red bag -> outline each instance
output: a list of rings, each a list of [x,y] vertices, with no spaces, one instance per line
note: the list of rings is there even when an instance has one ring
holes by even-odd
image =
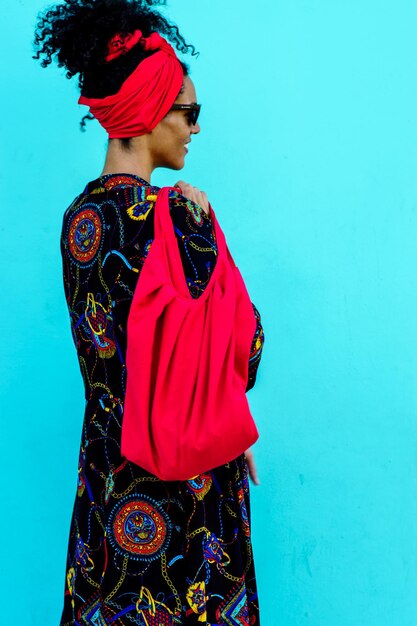
[[[187,285],[169,207],[169,190],[178,188],[162,187],[158,193],[154,214],[154,239],[138,279],[127,322],[127,378],[121,438],[121,452],[124,457],[164,480],[187,480],[236,458],[254,443],[259,436],[246,396],[250,350],[256,327],[256,321],[251,302],[240,272],[233,260],[213,210],[209,204],[218,250],[217,260],[208,284],[200,297],[192,298]]]

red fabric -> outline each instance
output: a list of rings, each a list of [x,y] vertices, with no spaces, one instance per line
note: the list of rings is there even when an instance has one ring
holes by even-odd
[[[153,242],[138,279],[127,323],[127,379],[122,427],[121,452],[125,457],[163,480],[186,480],[234,459],[252,445],[259,436],[246,396],[250,350],[256,327],[256,322],[251,302],[242,277],[229,252],[224,235],[210,206],[218,249],[218,257],[211,277],[202,295],[195,299],[189,293],[169,210],[168,194],[170,187],[163,187],[159,192],[155,207],[155,230]]]
[[[87,105],[94,116],[106,130],[110,138],[122,138],[139,136],[150,132],[165,116],[178,96],[184,77],[182,67],[173,47],[158,33],[154,32],[148,37],[139,39],[145,50],[158,50],[155,53],[141,61],[133,72],[126,79],[117,93],[103,98],[88,98],[81,95],[77,103]]]

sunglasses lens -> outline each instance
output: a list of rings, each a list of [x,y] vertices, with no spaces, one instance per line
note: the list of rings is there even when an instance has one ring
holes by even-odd
[[[195,117],[194,124],[198,123],[197,122],[197,120],[199,116],[200,110],[200,106],[199,108],[195,110]]]
[[[198,108],[196,107],[190,110],[189,113],[189,120],[192,125],[195,125],[199,116],[200,111],[200,107],[198,105]]]

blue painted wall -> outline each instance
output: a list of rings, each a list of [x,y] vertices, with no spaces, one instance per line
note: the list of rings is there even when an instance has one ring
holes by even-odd
[[[194,140],[182,172],[156,171],[152,182],[162,186],[184,179],[206,191],[226,233],[230,247],[264,320],[266,344],[256,386],[248,395],[261,435],[255,451],[262,486],[251,486],[253,539],[263,626],[417,626],[417,439],[416,424],[417,332],[416,317],[417,153],[416,4],[410,0],[380,3],[370,0],[294,0],[284,3],[267,0],[260,5],[223,0],[173,0],[166,11],[201,53],[197,60],[188,55],[199,101],[203,103],[200,135]],[[43,5],[35,0],[8,1],[2,9],[1,74],[1,244],[2,290],[1,427],[2,493],[0,581],[0,625],[54,626],[59,622],[64,584],[66,545],[77,476],[78,449],[83,413],[83,393],[62,289],[59,241],[62,212],[85,183],[101,173],[106,144],[105,134],[94,121],[83,135],[77,127],[84,109],[78,106],[76,83],[65,80],[62,68],[43,70],[30,57],[35,15]]]

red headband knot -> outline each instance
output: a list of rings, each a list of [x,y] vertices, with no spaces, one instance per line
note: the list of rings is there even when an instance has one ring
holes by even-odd
[[[150,132],[165,116],[178,96],[184,79],[184,73],[180,62],[173,47],[157,32],[151,33],[149,37],[144,37],[139,29],[130,34],[125,35],[118,32],[109,42],[107,55],[104,59],[108,62],[127,52],[140,42],[144,50],[155,50],[156,52],[142,60],[124,82],[117,93],[101,98],[88,98],[81,95],[77,103],[89,106],[90,112],[108,132],[109,138],[125,138],[139,136]]]
[[[126,34],[118,33],[112,38],[108,44],[107,55],[105,58],[106,62],[108,62],[129,51],[141,40],[142,36],[142,31],[138,29],[133,32],[134,33]]]

